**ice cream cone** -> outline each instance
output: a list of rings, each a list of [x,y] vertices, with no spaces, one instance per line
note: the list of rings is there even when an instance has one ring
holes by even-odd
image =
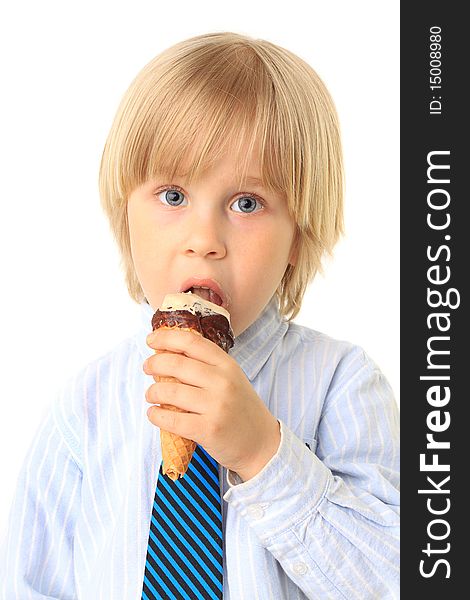
[[[162,429],[160,431],[160,438],[162,454],[162,472],[174,481],[179,477],[183,477],[187,470],[195,450],[197,443],[191,440]],[[156,382],[179,382],[178,378],[170,377],[162,377],[158,376],[154,378]],[[162,408],[178,412],[188,412],[171,405],[161,404]],[[195,332],[201,335],[192,328],[177,328]],[[164,326],[159,329],[174,329],[178,327],[170,327]]]
[[[152,319],[153,329],[177,329],[191,331],[212,340],[227,352],[233,344],[233,333],[230,326],[230,315],[226,310],[193,294],[180,293],[166,295],[161,307],[154,315]],[[161,429],[160,434],[163,466],[161,471],[174,481],[179,477],[183,477],[187,470],[197,445],[194,441]],[[156,376],[155,382],[179,382],[177,378]],[[188,412],[170,405],[160,404],[164,409],[180,412]]]

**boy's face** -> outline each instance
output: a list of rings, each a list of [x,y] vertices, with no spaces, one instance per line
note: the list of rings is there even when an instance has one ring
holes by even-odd
[[[232,327],[236,337],[255,321],[275,292],[289,263],[294,261],[292,250],[295,226],[288,212],[286,201],[281,195],[271,194],[258,183],[251,182],[250,177],[259,177],[258,165],[251,161],[246,183],[242,189],[238,187],[234,158],[227,155],[197,181],[188,186],[182,177],[169,181],[159,177],[140,186],[133,191],[128,200],[128,219],[132,256],[138,278],[148,301],[155,311],[167,293],[186,291],[183,286],[190,278],[215,280],[227,298],[224,304],[230,313]]]

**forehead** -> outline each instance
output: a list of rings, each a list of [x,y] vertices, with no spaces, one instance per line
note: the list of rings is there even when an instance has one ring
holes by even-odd
[[[284,196],[286,189],[285,168],[278,165],[279,152],[268,143],[260,130],[235,119],[231,122],[227,122],[223,133],[212,131],[206,122],[201,122],[201,127],[196,130],[181,128],[167,136],[154,138],[153,146],[148,153],[143,154],[144,177],[138,179],[137,185],[162,177],[169,180],[179,178],[186,185],[201,180],[209,174],[229,180],[233,186],[241,188],[252,187],[278,195]]]
[[[262,164],[259,153],[259,148],[257,144],[251,149],[247,143],[239,145],[227,143],[211,152],[205,152],[195,145],[170,168],[158,169],[159,173],[169,176],[176,176],[189,182],[202,178],[208,174],[236,180],[241,184],[262,187],[267,187],[268,183],[263,176]]]

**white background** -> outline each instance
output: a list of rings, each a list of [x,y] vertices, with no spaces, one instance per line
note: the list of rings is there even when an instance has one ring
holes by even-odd
[[[36,429],[61,384],[86,363],[104,353],[133,331],[138,323],[138,306],[129,299],[119,265],[119,257],[99,204],[97,177],[102,148],[120,98],[138,71],[162,49],[191,36],[214,31],[231,31],[267,39],[296,53],[312,65],[326,83],[336,103],[342,125],[346,173],[346,233],[325,273],[310,286],[296,322],[361,345],[386,374],[398,398],[399,370],[399,2],[364,1],[256,1],[252,0],[159,2],[146,0],[19,1],[4,4],[0,16],[1,95],[0,104],[1,214],[0,218],[1,302],[0,318],[1,346],[0,458],[1,462],[0,532],[5,525],[17,475]]]

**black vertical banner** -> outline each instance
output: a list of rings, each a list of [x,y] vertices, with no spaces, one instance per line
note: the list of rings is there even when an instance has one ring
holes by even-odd
[[[470,400],[464,378],[470,371],[470,353],[468,349],[468,280],[470,276],[470,237],[469,194],[464,182],[470,171],[468,112],[465,90],[469,63],[468,23],[463,14],[463,3],[430,1],[421,3],[401,3],[401,328],[402,517],[401,598],[459,598],[468,596],[469,553],[466,542],[470,514],[470,428],[465,409]]]

